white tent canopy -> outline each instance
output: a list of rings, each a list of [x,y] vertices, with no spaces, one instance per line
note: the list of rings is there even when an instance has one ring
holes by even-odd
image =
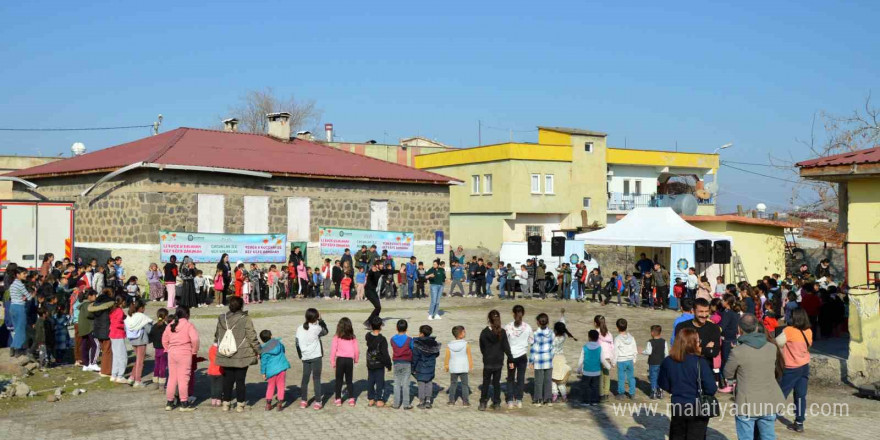
[[[710,233],[700,229],[688,223],[670,208],[651,208],[646,207],[634,209],[618,222],[611,224],[600,230],[575,235],[575,240],[582,240],[588,245],[612,245],[658,247],[670,247],[674,243],[693,242],[697,240],[733,240],[728,236]]]

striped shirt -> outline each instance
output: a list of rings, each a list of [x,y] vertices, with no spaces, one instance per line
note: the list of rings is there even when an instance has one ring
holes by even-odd
[[[553,332],[548,328],[536,330],[533,334],[534,342],[531,347],[530,354],[530,362],[536,370],[543,369],[548,369],[552,368],[552,360],[554,355],[553,344],[554,337]]]
[[[11,304],[18,304],[22,305],[31,298],[31,294],[20,280],[16,279],[10,287],[10,298]]]

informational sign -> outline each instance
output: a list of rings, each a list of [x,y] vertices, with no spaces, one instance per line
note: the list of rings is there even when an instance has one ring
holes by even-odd
[[[249,262],[277,263],[286,261],[286,234],[228,234],[194,233],[175,231],[159,231],[160,239],[160,260],[167,263],[174,254],[180,262],[184,256],[189,256],[194,262],[199,263],[219,262],[223,253],[229,254],[229,261],[233,264],[238,261]]]
[[[670,282],[674,283],[675,278],[681,278],[682,282],[686,280],[688,275],[688,269],[694,265],[694,242],[687,242],[685,243],[672,243],[670,249],[671,263],[670,278],[671,276]]]
[[[439,255],[444,254],[444,234],[442,230],[436,230],[435,233],[435,254]]]
[[[369,247],[373,245],[377,246],[377,252],[381,253],[385,249],[391,257],[411,257],[414,253],[414,233],[408,232],[350,229],[330,227],[319,227],[319,240],[322,255],[342,255],[346,248],[350,249],[353,253],[360,249],[362,245]]]

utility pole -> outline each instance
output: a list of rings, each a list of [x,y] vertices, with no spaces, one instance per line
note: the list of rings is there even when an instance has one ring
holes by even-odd
[[[512,129],[509,129],[509,142],[513,143],[512,138]]]

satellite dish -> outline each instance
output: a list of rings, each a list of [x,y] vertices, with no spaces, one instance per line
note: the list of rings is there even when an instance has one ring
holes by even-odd
[[[700,189],[696,191],[695,190],[695,195],[698,199],[703,200],[707,200],[711,198],[712,197],[712,193],[705,189]]]
[[[762,213],[765,212],[767,207],[766,206],[764,203],[758,203],[756,206],[757,211]]]
[[[84,154],[86,151],[84,144],[80,142],[75,142],[71,147],[71,151],[74,156],[78,156]]]

